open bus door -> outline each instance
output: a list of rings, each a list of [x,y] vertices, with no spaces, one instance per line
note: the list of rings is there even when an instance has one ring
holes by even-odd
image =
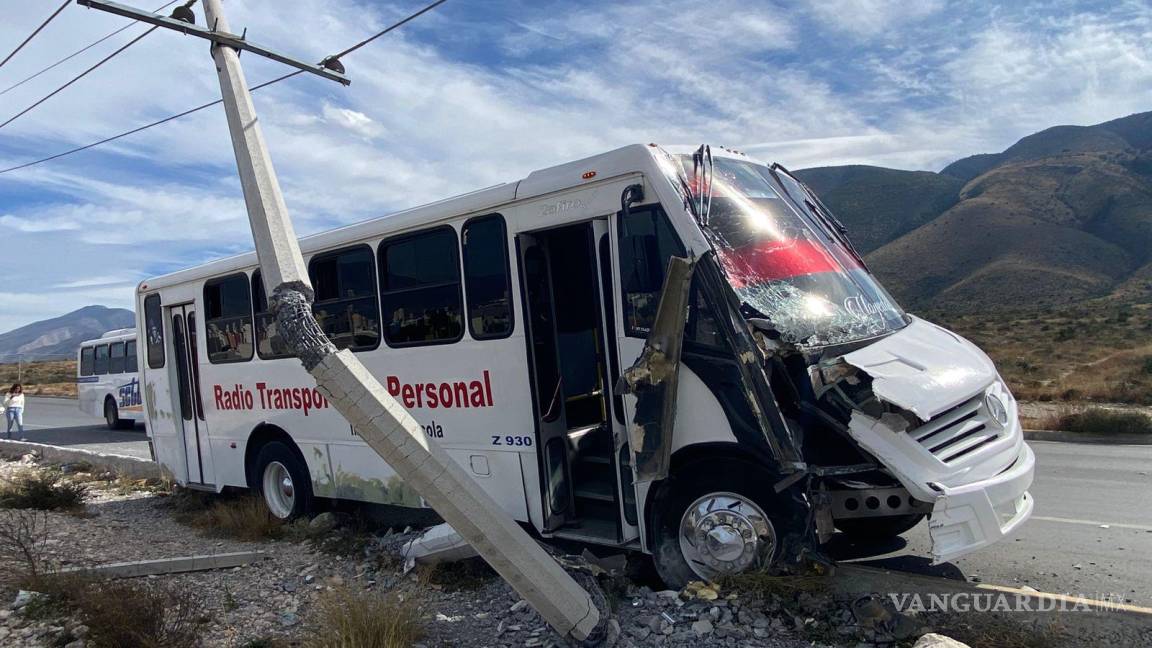
[[[180,414],[176,422],[181,429],[189,485],[209,486],[215,484],[215,479],[200,388],[200,377],[198,355],[198,340],[195,309],[191,303],[169,307],[169,312],[172,329],[172,356],[175,360],[176,376],[176,401],[174,409]]]

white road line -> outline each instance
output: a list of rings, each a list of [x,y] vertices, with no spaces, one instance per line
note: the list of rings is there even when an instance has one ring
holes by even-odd
[[[1106,525],[1112,528],[1117,528],[1137,530],[1152,532],[1152,526],[1120,523],[1116,523],[1086,520],[1056,517],[1032,516],[1032,520],[1091,526],[1099,527],[1103,525]]]

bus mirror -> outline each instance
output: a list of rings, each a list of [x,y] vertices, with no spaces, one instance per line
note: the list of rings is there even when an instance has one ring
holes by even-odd
[[[633,184],[625,188],[621,195],[621,209],[622,215],[626,218],[630,213],[630,206],[644,200],[644,192],[641,184]]]

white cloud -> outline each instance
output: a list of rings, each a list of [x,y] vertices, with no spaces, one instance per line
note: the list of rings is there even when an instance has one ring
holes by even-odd
[[[791,167],[848,163],[936,169],[964,154],[1002,149],[1021,135],[1058,123],[1092,123],[1152,107],[1151,8],[1133,0],[1089,14],[1067,12],[1059,5],[944,10],[942,2],[814,0],[803,8],[745,0],[648,0],[631,3],[519,3],[486,25],[452,2],[344,59],[353,83],[347,88],[303,75],[255,94],[257,108],[298,232],[304,234],[523,176],[531,170],[634,142],[714,142],[743,148]],[[0,177],[0,226],[6,235],[4,263],[33,297],[40,286],[53,286],[68,299],[13,298],[26,306],[0,311],[0,329],[106,298],[124,306],[132,297],[94,280],[158,273],[251,248],[250,237],[222,108],[218,106],[93,151]],[[202,41],[159,31],[2,132],[0,166],[89,142],[219,97],[216,75]],[[247,28],[254,41],[317,61],[411,10],[409,6],[347,0],[299,0],[268,10],[265,1],[229,0],[232,27]],[[99,12],[71,8],[4,69],[4,79],[17,79],[64,52],[124,23]],[[4,96],[4,106],[24,106],[91,62],[83,56]],[[16,42],[42,15],[37,3],[19,3],[0,25],[0,42]],[[242,59],[251,84],[283,74],[283,67],[246,54]],[[90,54],[103,55],[131,36],[123,34]],[[419,29],[431,29],[444,41],[421,40]]]
[[[915,22],[937,13],[946,6],[942,0],[811,0],[810,7],[813,17],[818,21],[837,30],[859,38],[870,38],[893,33],[905,24]]]

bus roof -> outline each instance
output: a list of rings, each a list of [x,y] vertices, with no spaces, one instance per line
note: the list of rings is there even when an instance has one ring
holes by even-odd
[[[135,328],[125,328],[107,331],[98,338],[86,340],[80,343],[81,346],[89,346],[107,343],[110,341],[115,341],[136,339],[137,335]]]
[[[498,206],[614,177],[647,168],[656,145],[633,144],[612,151],[532,172],[521,180],[505,183],[301,238],[300,245],[302,253],[311,253],[352,243],[359,240],[473,214],[479,214]],[[194,280],[236,272],[259,265],[254,251],[142,281],[136,291],[141,293]],[[589,171],[595,171],[594,179],[582,177]]]

